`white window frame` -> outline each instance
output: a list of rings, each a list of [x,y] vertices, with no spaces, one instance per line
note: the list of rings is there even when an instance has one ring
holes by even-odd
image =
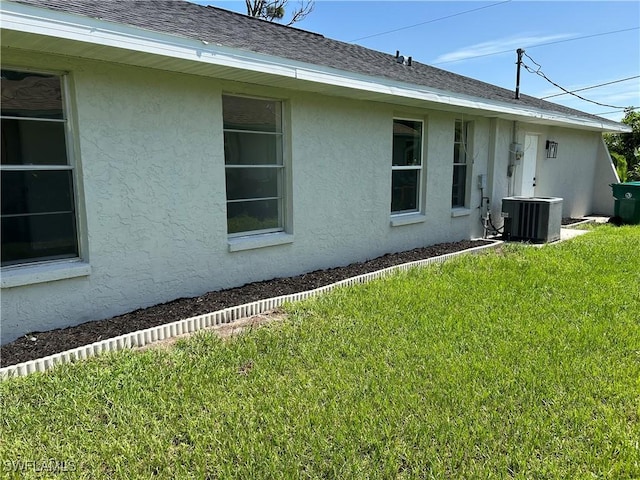
[[[19,72],[54,76],[58,77],[60,83],[62,114],[63,119],[49,119],[34,117],[20,117],[0,115],[0,119],[11,119],[46,122],[55,122],[64,124],[66,156],[66,165],[0,165],[0,172],[43,170],[48,171],[71,171],[73,203],[75,219],[75,240],[77,255],[58,258],[48,258],[18,261],[1,267],[2,273],[1,287],[4,288],[89,275],[90,269],[88,263],[83,262],[86,250],[84,228],[81,212],[80,190],[78,168],[74,152],[75,136],[73,132],[72,109],[68,72],[63,72],[8,65],[3,65],[1,69]]]
[[[391,191],[391,217],[396,218],[402,216],[414,215],[422,213],[423,179],[424,175],[425,151],[424,141],[425,137],[425,123],[424,119],[408,117],[393,117],[392,130],[392,144],[391,161],[392,165]],[[395,133],[393,133],[393,127],[396,121],[409,121],[419,123],[421,127],[420,146],[420,165],[393,165],[393,142],[395,142]],[[418,172],[416,182],[416,208],[410,210],[392,211],[393,195],[393,172],[398,171],[406,171],[413,170]]]
[[[235,133],[265,135],[273,135],[280,138],[280,147],[281,157],[278,164],[227,164],[225,159],[225,176],[228,169],[272,168],[280,170],[278,180],[278,186],[279,196],[275,197],[257,197],[249,199],[226,200],[227,207],[229,204],[252,201],[277,200],[278,210],[278,227],[230,233],[227,234],[229,239],[251,236],[268,234],[281,233],[286,231],[286,227],[287,215],[286,215],[288,191],[287,186],[288,182],[287,177],[288,170],[286,166],[285,141],[285,103],[282,99],[245,95],[230,93],[223,93],[221,97],[235,97],[252,99],[275,102],[279,106],[281,123],[279,132],[271,132],[256,130],[230,129],[224,128],[224,110],[223,113],[223,134],[230,132]]]
[[[454,125],[454,143],[452,182],[451,205],[452,209],[463,209],[468,208],[469,190],[469,178],[470,178],[472,162],[469,161],[472,157],[470,150],[470,145],[469,140],[473,122],[461,119],[456,119]],[[456,167],[465,166],[465,176],[463,181],[464,189],[462,203],[454,204],[453,185],[453,180],[455,176]],[[455,162],[455,149],[456,145],[460,145],[460,150],[464,162]],[[458,124],[461,124],[461,137],[460,141],[456,141],[455,134]]]

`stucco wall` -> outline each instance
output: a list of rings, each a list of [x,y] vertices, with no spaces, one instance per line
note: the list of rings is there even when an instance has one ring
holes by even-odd
[[[538,156],[536,175],[536,195],[563,197],[563,217],[579,218],[592,212],[593,193],[592,189],[598,146],[601,137],[600,133],[585,132],[556,128],[550,128],[539,137]],[[558,142],[558,149],[557,158],[546,158],[545,144],[547,139]]]
[[[598,132],[581,131],[563,128],[551,127],[501,120],[493,120],[489,130],[496,140],[489,144],[490,161],[488,167],[491,198],[491,212],[494,225],[500,229],[504,221],[500,218],[501,198],[517,194],[516,175],[508,176],[509,166],[513,161],[510,149],[514,137],[526,149],[525,136],[529,134],[538,135],[535,196],[563,197],[563,217],[572,217],[577,218],[594,213],[611,215],[613,206],[609,184],[615,181],[615,173],[606,149],[602,144],[602,135]],[[559,142],[557,158],[546,158],[546,140]]]
[[[602,215],[613,216],[614,212],[615,200],[613,196],[612,189],[610,185],[614,183],[619,183],[619,179],[608,150],[603,138],[599,145],[594,177],[592,213]]]
[[[524,148],[528,148],[525,137],[527,134],[538,135],[535,196],[550,196],[563,198],[563,216],[578,218],[598,211],[598,198],[603,195],[603,182],[607,182],[610,177],[606,170],[606,163],[599,149],[602,142],[600,133],[537,125],[518,122],[514,126],[513,122],[497,120],[494,132],[496,136],[493,168],[492,199],[492,213],[496,226],[503,225],[500,217],[501,197],[518,194],[517,173],[520,164],[516,163],[516,174],[508,177],[508,165],[514,161],[509,153],[515,127],[516,141]],[[546,140],[556,141],[558,145],[557,158],[546,158]]]
[[[3,57],[3,64],[70,71],[72,100],[75,106],[70,113],[75,125],[75,147],[78,170],[81,216],[86,223],[82,229],[86,242],[83,256],[91,264],[91,276],[2,289],[2,342],[30,330],[43,330],[109,316],[154,303],[200,292],[206,282],[216,283],[216,277],[221,275],[220,265],[211,253],[220,244],[226,244],[226,234],[216,227],[225,223],[224,197],[211,193],[224,191],[222,139],[219,91],[201,78],[95,63],[21,55],[15,58],[9,51]]]
[[[503,223],[501,215],[502,198],[512,195],[512,177],[508,177],[510,158],[510,147],[512,140],[513,122],[509,122],[504,120],[494,119],[491,123],[490,129],[491,141],[489,145],[489,152],[490,158],[488,172],[489,197],[492,222],[495,227],[501,228]]]
[[[469,211],[455,218],[450,213],[454,114],[410,109],[397,110],[391,105],[367,103],[217,81],[213,79],[110,64],[5,50],[2,65],[69,72],[77,170],[83,257],[92,269],[87,276],[2,288],[2,343],[31,331],[52,329],[108,317],[161,302],[251,282],[364,260],[389,252],[480,235],[476,175],[486,168],[488,159],[485,142],[475,139]],[[221,92],[268,96],[285,100],[288,162],[291,175],[288,230],[294,237],[293,243],[230,253],[226,231],[225,179],[221,105]],[[425,120],[424,222],[392,227],[390,221],[392,123],[395,115]],[[474,136],[485,137],[489,121],[478,118]]]
[[[501,198],[513,193],[513,178],[507,175],[514,124],[508,121],[330,97],[220,81],[210,78],[4,49],[2,61],[7,66],[68,72],[78,187],[82,257],[91,267],[90,275],[2,288],[1,335],[3,344],[31,331],[57,328],[108,317],[161,302],[256,281],[360,261],[388,253],[438,243],[482,236],[478,174],[488,174],[487,191],[495,224],[499,227]],[[226,229],[226,203],[221,101],[222,92],[280,98],[285,104],[285,162],[287,166],[287,233],[293,235],[293,242],[276,246],[230,252]],[[604,200],[591,201],[595,174],[604,178],[600,134],[553,128],[516,124],[517,139],[522,142],[526,133],[539,133],[536,195],[563,196],[565,217],[591,213],[593,205],[604,205]],[[390,225],[392,128],[394,117],[424,120],[422,221],[398,226]],[[468,155],[469,160],[467,208],[451,211],[454,127],[456,117],[472,123]],[[559,142],[558,159],[545,159],[544,143],[548,138]]]

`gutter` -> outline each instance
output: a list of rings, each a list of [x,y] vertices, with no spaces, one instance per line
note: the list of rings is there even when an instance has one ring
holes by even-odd
[[[248,51],[158,32],[90,17],[0,0],[1,27],[5,30],[43,36],[102,47],[165,57],[214,66],[258,73],[271,78],[279,77],[283,80],[307,82],[312,85],[322,85],[336,88],[327,90],[327,94],[343,95],[355,91],[370,94],[367,98],[375,101],[392,102],[391,97],[414,106],[433,108],[440,106],[478,110],[508,119],[562,126],[570,125],[577,128],[611,132],[626,132],[630,130],[628,126],[604,119],[598,120],[530,107],[520,107],[497,101],[459,94],[414,84],[395,81]],[[285,87],[314,91],[301,85]],[[84,58],[95,59],[95,56],[76,54]],[[129,64],[138,65],[133,60]]]

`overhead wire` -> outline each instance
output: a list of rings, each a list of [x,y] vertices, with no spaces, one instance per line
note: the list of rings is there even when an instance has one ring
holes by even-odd
[[[561,86],[547,77],[542,70],[542,66],[539,64],[531,57],[528,54],[524,53],[524,57],[525,56],[535,64],[539,68],[534,69],[522,62],[522,66],[528,71],[541,77],[553,85],[560,89],[566,93],[574,96],[584,101],[598,105],[610,108],[619,109],[623,109],[626,107],[617,106],[603,103],[588,99],[570,91]]]
[[[601,87],[604,86],[623,82],[635,79],[640,78],[640,74],[635,76],[629,77],[622,79],[612,81],[582,88],[573,90],[571,92],[567,92],[559,93],[542,97],[539,99],[546,99],[573,93]]]
[[[626,112],[627,110],[632,111],[634,111],[640,109],[640,107],[626,107],[626,108],[610,111],[597,113],[593,115],[604,115],[622,112]]]
[[[412,28],[419,26],[428,24],[433,23],[438,21],[455,17],[465,14],[473,12],[511,2],[513,0],[505,0],[503,1],[468,10],[449,15],[410,25],[366,36],[357,38],[349,41],[349,42],[353,42],[366,39],[384,35]]]
[[[595,37],[615,34],[635,30],[639,30],[640,26],[612,31],[604,32],[577,37],[536,44],[522,47],[528,49],[557,44],[591,38]],[[458,59],[432,63],[431,65],[439,65],[443,64],[469,60],[479,58],[508,53],[513,53],[513,48],[508,50],[505,50]]]
[[[534,70],[523,63],[523,66],[531,73],[537,74],[564,92],[540,98],[545,99],[568,94],[588,102],[605,107],[618,109],[614,113],[628,109],[630,107],[623,107],[606,104],[591,100],[576,94],[575,92],[586,90],[639,78],[640,76],[635,76],[578,89],[570,91],[559,85],[547,77],[541,69],[543,67],[533,60],[529,55],[525,54],[538,68]],[[371,38],[431,23],[488,8],[511,2],[513,0],[506,0],[499,2],[445,16],[419,23],[350,40],[350,42]],[[525,48],[533,48],[592,38],[602,36],[626,32],[640,29],[640,26],[598,33],[526,46]],[[511,53],[512,49],[459,59],[434,63],[431,65],[437,65],[490,56],[507,53]],[[632,108],[633,111],[638,108]]]

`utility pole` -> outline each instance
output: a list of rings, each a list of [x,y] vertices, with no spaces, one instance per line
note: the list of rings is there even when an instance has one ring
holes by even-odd
[[[526,51],[520,48],[516,50],[517,54],[517,76],[516,80],[515,99],[519,99],[520,97],[520,76],[522,61],[522,56],[524,53]]]

